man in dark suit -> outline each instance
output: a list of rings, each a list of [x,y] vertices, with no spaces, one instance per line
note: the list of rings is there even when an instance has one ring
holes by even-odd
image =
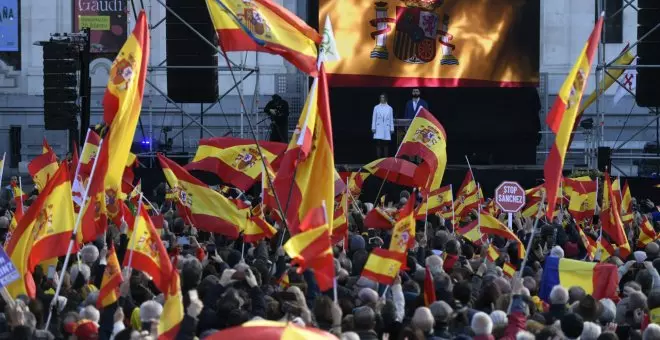
[[[405,106],[404,115],[403,119],[413,119],[419,107],[425,107],[428,111],[429,107],[426,101],[420,98],[420,92],[419,88],[414,88],[412,91],[412,99],[407,102]]]
[[[274,94],[271,101],[269,101],[263,111],[271,118],[271,128],[270,141],[288,143],[288,125],[289,107],[288,102],[283,99],[278,95]]]

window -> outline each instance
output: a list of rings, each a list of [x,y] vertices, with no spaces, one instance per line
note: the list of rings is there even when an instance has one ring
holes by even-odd
[[[604,0],[605,12],[606,12],[602,39],[604,43],[623,43],[623,9],[623,0]]]

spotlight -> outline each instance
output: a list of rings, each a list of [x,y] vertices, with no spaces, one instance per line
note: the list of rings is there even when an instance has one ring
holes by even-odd
[[[588,118],[581,121],[580,124],[581,127],[586,130],[590,130],[593,129],[594,125],[594,121],[593,118]]]

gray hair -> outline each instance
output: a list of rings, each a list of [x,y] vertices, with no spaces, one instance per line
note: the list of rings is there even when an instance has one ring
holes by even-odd
[[[413,327],[422,331],[426,333],[433,330],[434,323],[434,319],[432,314],[429,308],[425,307],[418,307],[415,311],[411,321]]]
[[[141,322],[149,322],[153,320],[159,320],[163,310],[163,306],[157,302],[152,300],[150,300],[142,303],[140,307],[140,318]]]
[[[568,303],[569,297],[568,291],[563,287],[558,285],[557,285],[552,288],[549,298],[551,304],[563,304],[561,305]]]
[[[601,327],[598,325],[592,322],[584,322],[583,326],[583,330],[580,337],[581,340],[597,340],[601,333]]]
[[[471,327],[475,334],[476,335],[491,335],[493,327],[493,323],[491,319],[488,314],[481,312],[477,312],[473,317],[471,323]]]
[[[85,307],[80,314],[80,316],[84,319],[86,319],[94,322],[98,324],[100,319],[100,314],[99,310],[95,308],[96,307],[90,305],[90,306]]]
[[[536,339],[534,335],[528,331],[522,330],[516,334],[516,340],[534,340]]]
[[[654,324],[650,324],[645,330],[643,333],[642,340],[649,340],[660,339],[660,325]]]
[[[360,340],[360,336],[357,333],[353,332],[345,332],[341,334],[341,340]]]
[[[89,244],[83,247],[80,251],[80,255],[83,262],[84,263],[90,265],[96,262],[99,257],[99,251],[97,247],[93,245]]]
[[[82,263],[82,264],[78,263],[80,264],[75,264],[71,267],[70,271],[71,281],[72,283],[75,282],[79,273],[82,274],[85,282],[89,281],[91,275],[91,271],[90,267],[86,264]]]

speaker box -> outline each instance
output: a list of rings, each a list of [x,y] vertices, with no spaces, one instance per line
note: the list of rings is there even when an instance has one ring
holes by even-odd
[[[80,68],[80,52],[76,46],[65,42],[48,42],[43,47],[43,53],[44,117],[45,130],[68,130],[77,129],[77,115],[80,110],[76,102],[79,96],[77,87],[78,83],[78,79],[77,72]]]
[[[598,150],[597,158],[597,162],[598,170],[602,172],[609,171],[611,172],[611,152],[612,152],[611,148],[607,147],[599,147]]]
[[[656,25],[660,24],[660,1],[654,0],[639,0],[638,5],[639,9],[638,14],[638,39],[643,38],[637,46],[638,57],[637,62],[638,65],[660,65],[660,30],[651,31]],[[637,69],[636,86],[636,101],[638,106],[645,107],[660,107],[660,88],[656,83],[660,76],[660,68],[641,67]]]
[[[167,85],[168,96],[176,102],[185,103],[214,103],[219,99],[218,76],[218,61],[216,49],[208,44],[174,15],[167,11],[166,18],[166,33]],[[167,5],[180,17],[215,46],[218,42],[216,33],[210,18],[205,0],[168,0]],[[187,68],[176,68],[182,66]]]
[[[21,160],[21,126],[11,125],[9,131],[10,142],[9,140],[10,147],[10,163],[9,168],[17,168]]]

